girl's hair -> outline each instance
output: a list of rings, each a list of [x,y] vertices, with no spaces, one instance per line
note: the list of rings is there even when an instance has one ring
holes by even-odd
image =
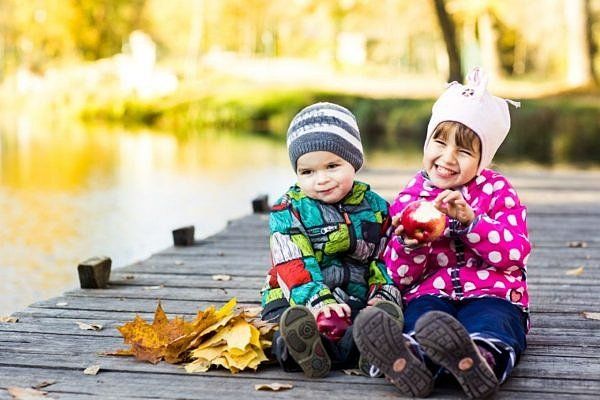
[[[456,144],[457,146],[472,150],[481,154],[481,140],[475,132],[466,126],[459,122],[451,121],[444,121],[437,125],[432,135],[432,139],[438,139],[447,140],[450,132],[454,131]]]

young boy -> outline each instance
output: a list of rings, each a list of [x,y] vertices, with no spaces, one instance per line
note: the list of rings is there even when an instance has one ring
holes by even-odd
[[[321,314],[328,319],[332,313],[352,320],[363,307],[383,301],[377,306],[398,318],[402,318],[400,293],[391,280],[381,257],[386,244],[385,237],[389,222],[387,202],[371,190],[367,184],[353,180],[363,163],[363,151],[358,127],[354,115],[344,107],[329,103],[317,103],[303,109],[293,118],[287,133],[287,146],[292,165],[297,175],[297,184],[291,187],[273,206],[270,217],[270,241],[272,265],[262,292],[263,319],[280,323],[280,328],[273,340],[273,353],[285,371],[303,370],[306,376],[315,378],[327,375],[331,368],[351,368],[356,366],[359,355],[352,336],[352,327],[348,328],[338,341],[319,334],[316,318]]]

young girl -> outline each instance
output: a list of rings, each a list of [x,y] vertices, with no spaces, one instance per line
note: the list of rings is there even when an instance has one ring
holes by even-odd
[[[481,70],[475,68],[468,76],[466,86],[454,82],[434,104],[424,147],[423,168],[398,195],[390,209],[395,228],[384,254],[389,274],[401,290],[405,304],[405,322],[403,331],[398,328],[398,323],[376,309],[365,310],[356,318],[354,332],[357,345],[363,356],[382,371],[405,395],[423,397],[432,393],[435,379],[441,371],[448,371],[454,376],[469,398],[483,398],[493,394],[509,374],[525,347],[528,328],[528,297],[526,279],[526,265],[530,250],[526,221],[526,210],[506,178],[499,173],[486,168],[509,131],[510,117],[506,100],[491,95],[486,89],[486,78]],[[421,244],[404,236],[404,227],[397,222],[405,206],[416,200],[432,201],[436,208],[447,215],[447,226],[443,236],[432,242]]]

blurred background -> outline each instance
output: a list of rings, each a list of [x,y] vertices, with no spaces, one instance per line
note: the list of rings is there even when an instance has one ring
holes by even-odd
[[[171,229],[193,223],[200,238],[222,229],[227,220],[250,213],[250,199],[265,192],[273,202],[294,180],[285,149],[285,131],[292,116],[302,107],[319,100],[335,101],[350,108],[357,116],[367,151],[367,169],[380,168],[414,170],[420,164],[420,153],[432,103],[449,81],[459,81],[471,67],[481,65],[490,73],[493,93],[522,102],[521,110],[512,109],[513,128],[497,157],[498,165],[529,169],[597,169],[600,164],[600,52],[600,0],[369,0],[0,0],[0,317],[78,285],[76,269],[78,262],[96,255],[111,256],[116,267],[135,262],[171,244]]]

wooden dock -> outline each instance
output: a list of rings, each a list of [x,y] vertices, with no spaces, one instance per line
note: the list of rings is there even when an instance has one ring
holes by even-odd
[[[168,248],[141,262],[112,271],[108,289],[80,289],[67,292],[63,296],[38,302],[15,314],[18,323],[0,323],[0,399],[9,399],[8,387],[26,388],[51,383],[40,390],[47,392],[46,399],[138,399],[260,399],[372,399],[400,397],[394,387],[384,380],[333,372],[325,379],[309,380],[299,373],[284,373],[275,366],[260,368],[258,372],[244,372],[234,375],[224,370],[213,370],[203,374],[188,374],[179,366],[163,363],[155,365],[137,361],[131,357],[103,356],[99,354],[125,347],[120,334],[115,327],[133,319],[137,313],[150,322],[159,298],[168,315],[194,316],[197,310],[213,304],[220,305],[235,295],[240,304],[259,305],[259,291],[269,264],[267,215],[255,214],[231,222],[221,233],[195,242],[192,246]],[[528,265],[533,329],[528,337],[528,348],[513,374],[497,395],[501,399],[597,399],[600,392],[600,321],[585,313],[600,313],[600,172],[572,172],[556,173],[508,171],[508,175],[529,209],[529,226],[534,249]],[[368,171],[359,178],[371,183],[374,189],[390,199],[410,175],[409,171]],[[436,389],[431,398],[459,399],[463,395],[457,387],[447,385]],[[292,390],[277,392],[254,391],[255,383],[292,383]],[[76,321],[104,325],[101,331],[80,330]],[[82,370],[92,365],[100,365],[98,375],[84,375]],[[212,274],[229,274],[231,281],[214,281]]]

